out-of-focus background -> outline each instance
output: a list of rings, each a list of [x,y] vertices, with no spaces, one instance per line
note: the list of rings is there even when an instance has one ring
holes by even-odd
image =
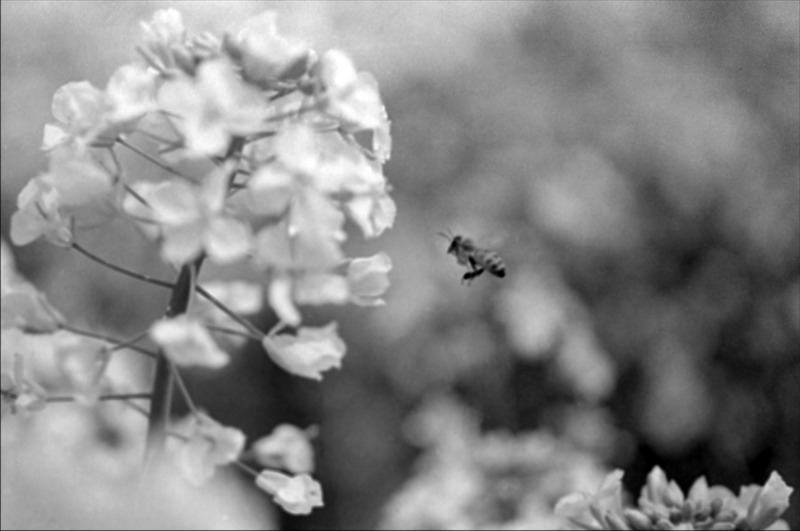
[[[637,494],[649,469],[658,464],[685,489],[698,477],[733,488],[764,480],[775,469],[795,488],[800,487],[800,100],[800,4],[796,2],[330,2],[24,2],[2,2],[2,235],[6,238],[18,191],[47,164],[39,147],[54,91],[66,82],[87,80],[102,88],[115,67],[134,60],[140,22],[166,6],[180,9],[190,30],[221,32],[268,8],[278,12],[281,32],[307,40],[317,51],[340,47],[377,78],[393,125],[393,156],[385,168],[399,209],[395,227],[376,242],[350,238],[350,255],[387,251],[395,266],[385,308],[307,308],[310,323],[336,319],[349,349],[344,368],[318,385],[284,375],[255,347],[246,349],[223,375],[189,374],[193,392],[215,417],[258,438],[281,422],[320,426],[316,445],[327,506],[307,518],[275,517],[282,528],[464,528],[529,522],[561,493],[552,486],[571,474],[594,478],[613,467],[625,469],[624,485]],[[67,315],[126,337],[142,329],[162,312],[167,295],[103,269],[70,252],[38,243],[13,251],[19,268]],[[505,279],[480,277],[468,288],[439,231],[470,235],[501,254],[509,271]],[[98,253],[134,269],[166,277],[154,248],[122,226],[83,242]],[[800,528],[800,502],[795,495],[788,519],[792,528]],[[267,329],[275,318],[265,313],[257,323]],[[16,458],[3,451],[3,467]],[[226,276],[208,269],[208,278]]]

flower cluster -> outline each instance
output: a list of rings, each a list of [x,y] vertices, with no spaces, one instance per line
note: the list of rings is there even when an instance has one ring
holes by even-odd
[[[149,353],[136,343],[150,338],[173,373],[186,365],[217,369],[230,362],[225,348],[256,339],[276,365],[297,376],[320,380],[326,371],[340,367],[346,348],[333,321],[323,326],[303,326],[301,306],[331,304],[382,305],[392,264],[386,253],[348,259],[343,252],[347,219],[367,238],[375,238],[393,225],[396,211],[382,168],[391,153],[390,126],[375,79],[357,70],[350,58],[339,49],[317,54],[307,43],[279,35],[274,12],[263,13],[221,37],[188,32],[178,11],[167,8],[142,25],[141,62],[120,67],[102,90],[86,82],[67,83],[53,95],[53,122],[46,126],[42,146],[49,158],[48,171],[32,179],[21,192],[11,222],[11,242],[20,246],[40,239],[75,250],[117,270],[125,269],[105,262],[78,243],[78,237],[115,219],[131,222],[156,245],[162,260],[180,270],[185,284],[156,281],[183,300],[125,346]],[[306,513],[322,503],[320,486],[308,474],[314,470],[309,447],[298,433],[284,428],[250,452],[260,464],[274,469],[253,473],[257,484],[289,512]],[[185,397],[193,413],[171,430],[180,448],[173,453],[189,481],[203,484],[219,466],[239,460],[246,451],[243,433],[215,422]],[[48,305],[43,295],[26,283],[3,283],[3,327],[41,335],[69,329],[65,318]],[[67,369],[77,398],[94,405],[101,397],[103,374],[116,347],[73,344]],[[35,410],[46,396],[19,372],[3,376],[3,402],[13,410]],[[197,276],[204,261],[220,266],[247,267],[263,281],[198,284]],[[122,166],[117,151],[127,149],[159,169],[159,175],[136,175]],[[260,310],[265,301],[279,322],[265,334],[242,317]],[[85,347],[93,354],[83,359],[73,354]]]
[[[418,463],[417,472],[388,503],[381,529],[559,529],[565,522],[553,514],[552,501],[567,493],[600,480],[606,471],[597,459],[547,432],[523,432],[515,435],[501,431],[482,433],[477,418],[463,405],[450,398],[440,398],[426,405],[408,427],[408,434],[425,449]]]
[[[764,530],[789,529],[785,522],[778,519],[789,506],[789,498],[793,489],[787,486],[778,473],[774,471],[764,486],[752,485],[742,487],[738,496],[725,487],[708,485],[705,476],[697,479],[686,495],[674,481],[668,481],[662,469],[656,467],[650,473],[642,490],[636,507],[623,508],[622,493],[622,471],[616,470],[607,476],[598,490],[593,493],[576,493],[566,496],[559,501],[556,507],[556,513],[567,518],[579,529],[640,530]]]

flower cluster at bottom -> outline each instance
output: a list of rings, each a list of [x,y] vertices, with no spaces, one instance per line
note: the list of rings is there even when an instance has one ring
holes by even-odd
[[[770,530],[789,529],[788,525],[779,518],[789,506],[789,498],[793,490],[783,480],[777,472],[773,472],[764,486],[752,485],[742,487],[738,496],[725,487],[708,485],[704,476],[696,480],[686,495],[674,481],[669,481],[661,468],[655,467],[649,475],[638,500],[638,506],[633,508],[622,508],[622,470],[617,470],[609,474],[595,493],[576,493],[563,497],[556,506],[556,513],[568,519],[579,529],[600,530]]]

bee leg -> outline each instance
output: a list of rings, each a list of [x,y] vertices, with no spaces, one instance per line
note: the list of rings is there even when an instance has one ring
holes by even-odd
[[[463,275],[462,280],[462,285],[465,281],[469,287],[473,279],[479,276],[484,272],[484,268],[477,268],[467,272]]]

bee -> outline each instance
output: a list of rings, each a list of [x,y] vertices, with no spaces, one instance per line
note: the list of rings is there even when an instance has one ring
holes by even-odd
[[[469,270],[462,276],[462,283],[466,282],[468,286],[473,279],[479,276],[486,271],[498,277],[503,278],[506,272],[505,264],[497,252],[477,246],[472,239],[458,235],[447,234],[439,232],[439,234],[449,241],[450,243],[447,253],[455,256],[458,264],[466,266]]]

